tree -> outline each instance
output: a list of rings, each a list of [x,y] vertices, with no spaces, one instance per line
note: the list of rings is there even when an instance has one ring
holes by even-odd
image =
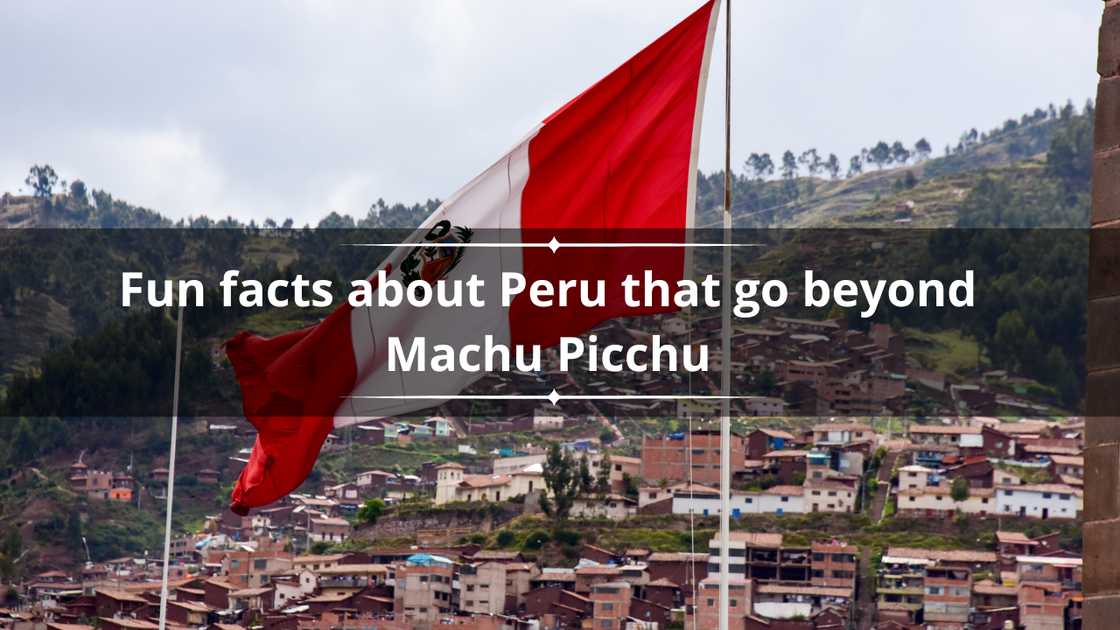
[[[914,151],[919,161],[923,161],[929,158],[932,153],[932,148],[928,140],[923,137],[915,143]]]
[[[616,436],[613,430],[609,427],[605,427],[600,433],[599,438],[600,442],[604,445],[610,446],[615,440]]]
[[[967,479],[963,477],[959,477],[954,479],[951,485],[951,497],[954,502],[963,502],[969,498],[969,485]]]
[[[853,155],[850,159],[849,164],[849,168],[847,173],[847,177],[850,178],[860,175],[863,171],[863,159],[861,155]]]
[[[804,166],[811,176],[815,175],[821,169],[822,163],[818,153],[814,147],[803,152],[798,158],[798,163],[802,166]]]
[[[69,186],[69,195],[72,200],[78,202],[83,205],[87,203],[87,188],[83,181],[79,179],[75,179]]]
[[[601,456],[597,473],[595,490],[598,495],[606,495],[610,490],[611,460],[609,454],[603,453]]]
[[[369,525],[375,524],[376,522],[384,512],[386,507],[384,502],[381,499],[373,498],[368,500],[361,506],[357,512],[357,518],[359,522]]]
[[[828,159],[825,164],[825,170],[829,173],[830,179],[834,180],[838,179],[841,168],[838,157],[834,153],[830,153]]]
[[[577,467],[571,455],[555,443],[550,446],[543,469],[543,477],[548,493],[542,493],[540,501],[542,510],[548,515],[553,517],[558,521],[565,520],[570,513],[575,499],[578,495],[580,488],[580,481],[577,471]]]
[[[590,494],[595,488],[595,480],[590,470],[590,461],[588,456],[585,452],[579,462],[579,490],[580,494]]]
[[[911,156],[910,151],[899,141],[895,141],[891,147],[891,158],[896,164],[905,165],[909,160]]]
[[[1046,157],[1048,173],[1072,183],[1078,184],[1090,181],[1092,170],[1093,132],[1089,118],[1082,117],[1070,120],[1060,125],[1054,134]]]
[[[37,456],[38,452],[38,444],[33,430],[30,423],[27,418],[21,418],[13,434],[10,452],[11,463],[18,466],[29,462]]]
[[[53,191],[53,186],[58,182],[58,177],[53,168],[49,165],[34,165],[29,169],[29,173],[25,180],[25,184],[32,187],[33,193],[35,197],[43,199],[49,199]]]
[[[782,179],[785,183],[786,193],[790,196],[796,196],[797,192],[796,177],[797,177],[799,168],[797,160],[792,151],[788,150],[783,154],[781,172]]]
[[[884,166],[890,164],[892,160],[892,156],[891,147],[883,141],[879,141],[868,153],[868,158],[871,163],[875,164],[877,168],[881,170]]]
[[[322,229],[326,228],[331,229],[336,229],[340,228],[351,229],[356,227],[353,219],[350,215],[340,215],[336,212],[332,212],[319,222],[318,228]]]
[[[746,164],[747,169],[751,171],[757,180],[761,180],[774,174],[774,164],[769,153],[752,153],[748,158]]]

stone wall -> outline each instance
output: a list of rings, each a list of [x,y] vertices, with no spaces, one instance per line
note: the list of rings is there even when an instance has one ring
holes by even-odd
[[[1087,595],[1082,626],[1088,630],[1115,628],[1120,617],[1120,516],[1120,0],[1108,0],[1105,4],[1099,39],[1098,71],[1100,75],[1095,120],[1092,228],[1090,242],[1089,315],[1087,363],[1087,433],[1084,529],[1085,557],[1084,586]]]

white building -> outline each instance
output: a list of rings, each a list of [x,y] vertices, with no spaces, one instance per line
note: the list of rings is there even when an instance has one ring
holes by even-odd
[[[745,399],[743,403],[746,409],[746,415],[753,416],[763,416],[767,417],[780,416],[784,414],[786,404],[782,398],[758,396]]]
[[[854,512],[857,493],[856,489],[845,484],[833,481],[818,481],[809,479],[804,486],[804,496],[808,512],[828,512],[847,513]]]
[[[900,491],[917,488],[925,488],[929,486],[929,477],[936,472],[929,468],[918,465],[908,465],[898,469],[899,471],[898,482]]]
[[[731,516],[735,518],[749,514],[800,514],[806,511],[802,487],[796,486],[776,486],[762,492],[750,492],[732,491],[730,498]],[[673,491],[672,513],[677,514],[694,514],[704,516],[712,516],[720,514],[719,490],[695,485],[691,487],[681,487]]]
[[[578,518],[604,518],[616,521],[620,521],[635,515],[637,511],[637,502],[625,496],[614,494],[608,494],[602,497],[594,495],[577,497],[572,504],[571,515]]]
[[[998,513],[1030,518],[1047,519],[1051,518],[1076,519],[1083,509],[1082,490],[1063,484],[1040,484],[1034,485],[996,486]]]
[[[445,463],[436,468],[437,474],[435,504],[439,505],[459,501],[471,502],[480,501],[501,501],[539,491],[544,491],[543,467],[539,464],[534,464],[512,474],[474,475],[464,474],[464,467],[456,463]]]
[[[982,515],[994,514],[997,509],[994,491],[990,488],[969,488],[969,495],[965,500],[957,502],[952,498],[950,486],[930,486],[922,488],[914,488],[900,489],[897,495],[899,513],[914,512],[922,514],[944,516],[958,511],[965,514]]]

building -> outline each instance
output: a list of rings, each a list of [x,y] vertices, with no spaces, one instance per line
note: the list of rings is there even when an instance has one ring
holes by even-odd
[[[694,431],[690,434],[676,433],[661,437],[643,437],[641,461],[641,478],[648,483],[655,483],[663,480],[704,484],[718,484],[720,477],[720,432],[716,430],[704,431]],[[745,471],[745,441],[743,437],[733,432],[731,446],[732,477]]]
[[[803,490],[800,486],[775,486],[763,491],[732,491],[730,496],[731,516],[736,519],[748,514],[798,514],[806,512]],[[675,488],[672,492],[672,514],[692,514],[706,516],[714,516],[720,513],[720,499],[718,490],[704,486],[694,485]]]
[[[455,606],[454,573],[454,565],[452,561],[444,557],[425,554],[415,554],[395,569],[394,598],[393,610],[396,618],[410,623],[425,624],[434,624],[441,618],[450,615]]]
[[[813,542],[811,546],[811,584],[815,586],[844,588],[854,591],[857,577],[858,555],[859,551],[858,547],[839,541],[830,541],[826,542]]]
[[[804,485],[804,494],[806,506],[809,512],[831,512],[850,513],[855,511],[857,492],[856,488],[841,482],[829,480],[818,481],[810,479]]]
[[[1077,519],[1082,511],[1082,490],[1063,484],[1035,484],[1033,485],[999,485],[996,489],[998,513],[1028,518],[1049,519],[1053,518],[1064,519]]]
[[[923,621],[927,626],[952,628],[957,627],[963,628],[968,621],[971,610],[972,588],[972,574],[968,569],[939,566],[927,566],[924,581],[924,594]]]
[[[436,467],[436,487],[435,504],[440,505],[456,501],[475,502],[500,501],[537,492],[546,490],[543,477],[543,467],[537,463],[520,471],[509,474],[479,475],[465,474],[463,465],[455,463],[447,463]]]
[[[732,531],[730,537],[730,577],[747,579],[757,582],[793,582],[808,585],[812,583],[813,564],[810,547],[785,546],[782,534],[762,534]],[[719,536],[712,538],[709,544],[708,575],[718,577],[720,573],[720,549]],[[826,571],[823,559],[818,565],[819,570]]]
[[[861,423],[841,422],[817,424],[812,428],[813,436],[813,441],[816,446],[844,446],[856,442],[871,441],[876,438],[876,434],[872,428]]]
[[[309,522],[308,537],[313,542],[328,542],[332,543],[344,541],[349,537],[351,526],[347,520],[340,518],[321,517],[317,518],[311,518]]]
[[[914,624],[919,621],[924,605],[925,588],[924,590],[925,569],[934,562],[923,558],[909,558],[900,556],[884,555],[881,559],[877,578],[878,582],[876,592],[878,597],[877,604],[878,619],[882,621],[893,621],[902,624]]]
[[[592,615],[593,629],[598,630],[622,630],[626,628],[626,621],[630,614],[631,600],[631,585],[623,580],[598,584],[592,587],[590,595],[593,611]]]
[[[752,460],[761,460],[765,454],[775,451],[780,451],[792,447],[796,441],[793,435],[785,431],[767,428],[757,428],[746,436],[746,458]]]
[[[695,618],[694,623],[687,623],[685,627],[704,628],[719,628],[719,580],[715,577],[709,577],[698,583],[698,592],[695,598]],[[743,627],[744,622],[753,613],[752,590],[752,584],[750,580],[734,576],[729,581],[728,614],[730,627],[736,628]]]

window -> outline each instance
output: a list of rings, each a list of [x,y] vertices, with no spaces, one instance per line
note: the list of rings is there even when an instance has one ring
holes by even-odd
[[[787,496],[782,496],[781,498],[781,502],[786,503],[788,503],[789,499],[789,497]]]
[[[613,611],[614,607],[613,603],[609,602],[606,602],[602,603],[602,610],[605,611]]]
[[[1051,493],[1043,493],[1042,496],[1043,499],[1049,499],[1052,497]]]
[[[254,569],[262,570],[267,567],[267,559],[255,559],[253,565]]]

